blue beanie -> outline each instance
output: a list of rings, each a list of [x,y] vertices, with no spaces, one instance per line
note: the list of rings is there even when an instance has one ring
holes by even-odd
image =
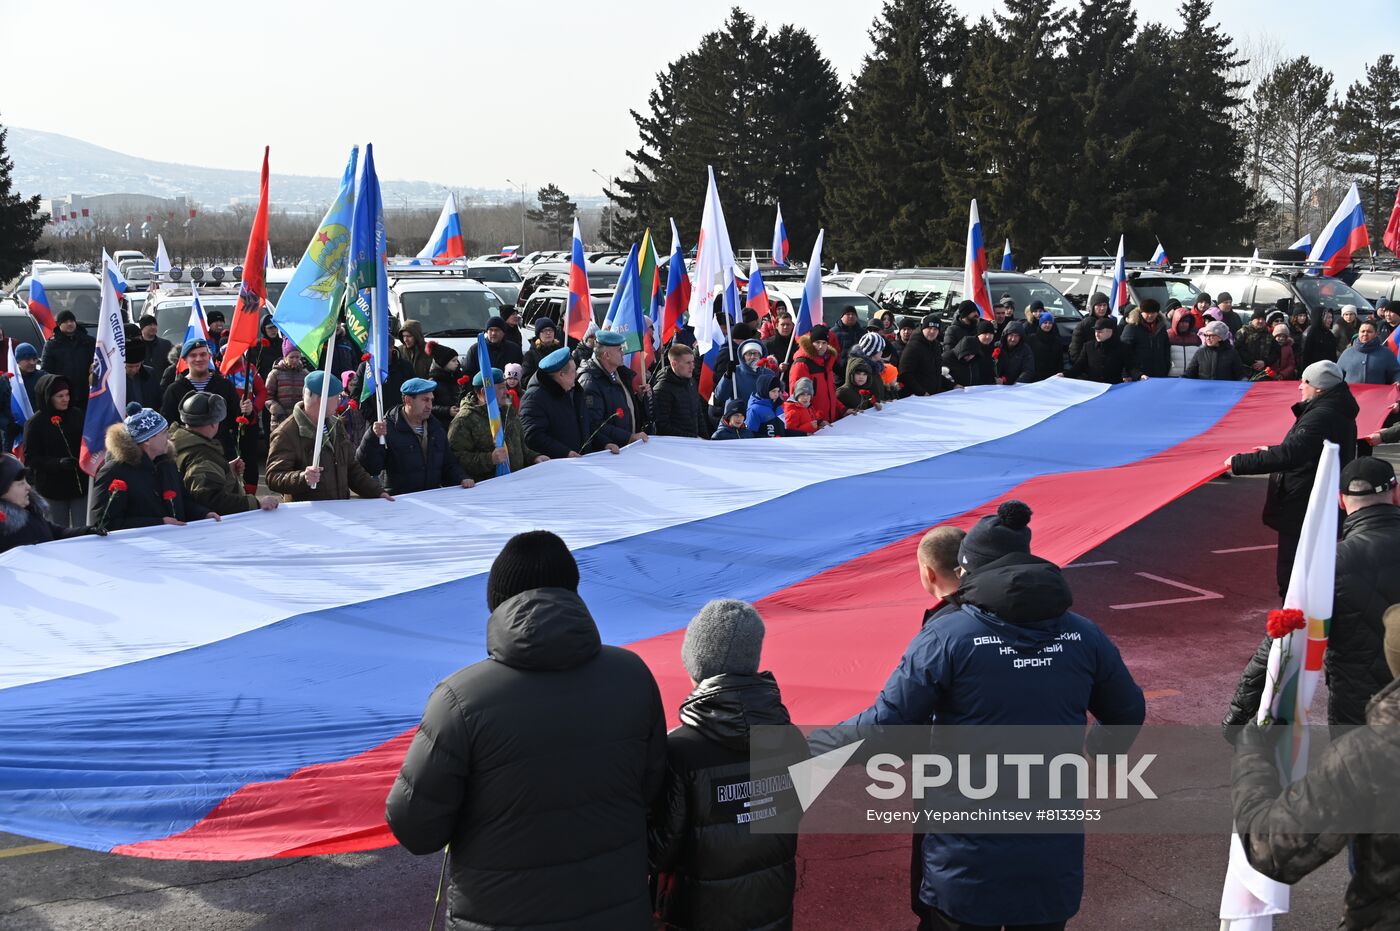
[[[39,359],[39,353],[33,345],[28,343],[20,343],[15,350],[15,357],[16,361],[35,360]]]
[[[1055,323],[1055,318],[1053,314],[1047,311],[1048,312],[1042,312],[1037,319],[1040,324],[1051,323]]]

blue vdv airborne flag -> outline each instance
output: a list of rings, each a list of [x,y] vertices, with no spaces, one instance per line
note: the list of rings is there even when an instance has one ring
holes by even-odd
[[[477,336],[477,358],[485,361],[481,365],[481,374],[485,404],[489,427],[492,433],[495,449],[501,449],[506,447],[503,428],[503,421],[494,385],[493,371],[490,361],[487,338],[483,333]],[[496,464],[494,474],[498,477],[510,474],[509,457],[506,461]]]
[[[272,320],[309,360],[321,360],[325,345],[335,325],[345,291],[354,199],[355,172],[358,158],[358,146],[351,152],[337,196],[316,231],[277,304]]]
[[[372,144],[367,144],[351,224],[348,269],[349,286],[357,292],[347,325],[347,332],[354,326],[353,321],[368,329],[368,333],[349,333],[372,357],[362,391],[362,398],[366,398],[387,379],[389,358],[386,255],[387,247],[381,190],[374,164]]]

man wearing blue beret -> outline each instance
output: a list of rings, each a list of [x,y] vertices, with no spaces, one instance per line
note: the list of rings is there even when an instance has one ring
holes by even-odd
[[[472,390],[465,397],[448,430],[450,446],[457,463],[466,474],[478,482],[494,477],[496,466],[507,462],[512,473],[528,466],[545,462],[549,457],[530,448],[517,413],[508,399],[499,404],[504,440],[503,446],[497,449],[486,407],[484,378],[488,373],[482,370],[473,377]],[[497,392],[498,399],[504,397],[503,372],[499,369],[490,369],[489,373]]]
[[[217,436],[235,471],[241,475],[244,467],[237,447],[237,417],[244,416],[256,421],[252,416],[254,408],[251,397],[242,397],[232,382],[215,368],[212,346],[204,339],[196,337],[185,341],[180,350],[180,358],[187,366],[186,371],[176,376],[163,394],[160,412],[167,422],[178,424],[180,403],[192,391],[205,391],[219,395],[224,399],[226,412]],[[256,425],[244,429],[257,430]]]
[[[471,488],[474,482],[463,473],[450,449],[447,432],[432,414],[436,382],[415,376],[401,385],[402,403],[390,411],[384,420],[376,421],[362,437],[357,453],[358,461],[367,472],[374,475],[384,472],[386,489],[390,494],[398,495],[442,487]]]
[[[623,348],[625,341],[623,334],[608,329],[597,333],[597,346],[592,356],[583,366],[579,375],[579,387],[584,395],[586,440],[591,450],[601,450],[610,444],[620,447],[637,441],[646,442],[649,437],[640,427],[648,419],[643,402],[634,396],[631,385],[634,374],[623,366]]]
[[[305,377],[302,400],[294,406],[292,412],[273,432],[267,459],[265,480],[269,488],[292,501],[311,500],[344,500],[350,498],[352,491],[361,498],[393,499],[374,476],[361,466],[355,455],[356,450],[339,418],[334,417],[339,395],[335,378],[319,368]],[[313,465],[318,420],[325,420],[319,465]],[[323,392],[327,393],[327,404],[322,404]]]

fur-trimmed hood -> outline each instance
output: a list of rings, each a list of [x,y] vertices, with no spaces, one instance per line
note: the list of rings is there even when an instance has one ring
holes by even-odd
[[[32,519],[43,519],[47,517],[47,507],[42,497],[32,492],[28,508],[21,508],[7,501],[0,500],[0,535],[6,535],[18,532],[27,526]]]
[[[109,426],[105,435],[105,445],[108,456],[114,461],[131,466],[139,465],[146,457],[144,452],[131,436],[124,423],[117,423]]]

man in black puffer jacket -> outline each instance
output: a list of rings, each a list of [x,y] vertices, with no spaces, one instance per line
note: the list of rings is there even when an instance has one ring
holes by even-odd
[[[1171,368],[1170,346],[1166,324],[1160,317],[1160,305],[1155,299],[1147,298],[1141,305],[1130,312],[1120,338],[1124,348],[1128,375],[1133,379],[1169,377]]]
[[[1294,885],[1343,850],[1351,846],[1351,878],[1345,893],[1345,910],[1340,929],[1395,929],[1400,911],[1400,835],[1392,830],[1400,816],[1400,796],[1394,791],[1396,771],[1400,771],[1400,744],[1394,737],[1400,726],[1400,678],[1379,692],[1366,708],[1366,726],[1334,741],[1302,781],[1281,794],[1271,728],[1244,727],[1233,769],[1232,803],[1236,828],[1250,865],[1273,880]],[[1400,610],[1399,606],[1385,613],[1385,642],[1391,675],[1400,676]]]
[[[525,439],[530,448],[554,459],[577,457],[584,453],[589,438],[584,428],[585,414],[581,391],[576,387],[577,368],[568,349],[560,347],[543,359],[523,398],[520,413]],[[609,446],[610,451],[617,453],[617,446]]]
[[[1330,440],[1340,446],[1340,464],[1344,467],[1355,458],[1358,405],[1335,362],[1322,361],[1305,368],[1299,387],[1302,400],[1292,406],[1296,420],[1280,444],[1262,450],[1234,455],[1225,461],[1225,467],[1237,475],[1271,474],[1263,515],[1264,524],[1278,532],[1279,542],[1276,565],[1279,598],[1285,594],[1324,440]]]
[[[674,342],[667,352],[667,365],[657,377],[653,386],[653,416],[657,436],[701,437],[701,400],[694,377],[695,357],[693,348]]]
[[[404,848],[421,856],[450,846],[449,930],[556,929],[575,931],[646,931],[652,927],[652,908],[647,885],[647,817],[661,790],[665,773],[665,718],[657,685],[642,659],[624,649],[602,645],[597,626],[578,593],[578,568],[564,541],[543,530],[513,536],[493,563],[486,585],[488,658],[453,673],[434,690],[386,803],[387,823]]]
[[[85,410],[88,399],[91,369],[95,353],[95,339],[79,324],[72,310],[61,310],[56,317],[56,328],[51,338],[44,344],[40,368],[46,373],[62,377],[69,383],[72,393],[72,407]]]
[[[928,396],[948,390],[953,386],[943,374],[943,347],[939,340],[938,318],[929,314],[922,319],[920,329],[913,334],[901,354],[899,365],[899,378],[908,396]]]
[[[1335,726],[1364,724],[1366,703],[1393,678],[1384,658],[1382,616],[1391,605],[1400,604],[1400,572],[1395,571],[1394,558],[1400,547],[1400,492],[1393,467],[1387,461],[1363,456],[1352,461],[1341,474],[1341,503],[1346,512],[1336,556],[1333,614],[1324,664],[1328,685],[1328,724]],[[1243,725],[1254,719],[1260,704],[1271,639],[1266,637],[1245,668],[1224,722],[1227,727]]]
[[[764,624],[756,609],[742,601],[710,601],[687,627],[681,659],[696,688],[680,707],[681,725],[668,735],[667,785],[649,831],[649,849],[656,887],[656,914],[669,927],[689,929],[791,929],[796,873],[795,857],[801,808],[792,787],[755,789],[754,782],[788,774],[788,766],[808,759],[807,741],[790,720],[772,673],[759,673]],[[750,767],[750,735],[753,726],[785,727],[789,733],[781,752],[773,754],[759,772]],[[749,806],[750,799],[772,797],[761,808]],[[761,815],[764,831],[751,829]]]

